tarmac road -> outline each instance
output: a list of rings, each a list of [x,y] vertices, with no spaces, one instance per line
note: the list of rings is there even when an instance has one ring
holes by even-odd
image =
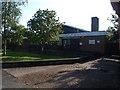
[[[20,80],[16,80],[18,79],[13,76],[7,73],[6,71],[2,70],[2,88],[29,88],[31,87],[24,84],[25,83],[18,81]]]
[[[60,65],[42,66],[35,67],[17,68],[13,68],[3,69],[3,88],[30,88],[28,87],[36,88],[120,88],[120,72],[119,74],[120,68],[120,63],[115,61],[116,60],[111,61],[113,60],[107,58],[105,59],[95,59],[97,60],[87,62],[82,64],[78,63],[66,65]],[[28,85],[30,86],[27,86]]]

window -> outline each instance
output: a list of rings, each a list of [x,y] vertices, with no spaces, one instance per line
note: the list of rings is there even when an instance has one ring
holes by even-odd
[[[79,45],[83,45],[82,41],[81,43],[80,41]]]
[[[95,40],[89,40],[89,44],[95,44]]]
[[[97,43],[100,43],[100,41],[97,41]]]
[[[70,45],[70,41],[71,40],[67,39],[65,40],[64,41],[65,46],[66,45]]]

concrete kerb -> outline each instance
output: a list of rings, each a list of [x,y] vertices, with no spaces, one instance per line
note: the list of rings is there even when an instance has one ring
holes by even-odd
[[[26,61],[22,62],[2,62],[2,68],[9,68],[22,67],[28,67],[41,66],[54,65],[68,64],[81,63],[83,63],[90,60],[96,58],[92,56],[84,56],[82,57],[74,58],[70,58],[66,59],[56,60],[42,61],[30,61],[24,62]]]

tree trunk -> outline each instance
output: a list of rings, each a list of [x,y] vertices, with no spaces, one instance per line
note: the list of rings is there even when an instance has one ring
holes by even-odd
[[[7,32],[8,26],[6,17],[7,17],[8,4],[8,1],[6,5],[7,5],[5,8],[5,14],[3,24],[4,22],[4,28],[3,26],[4,30],[3,35],[3,41],[4,43],[3,46],[4,44],[3,49],[3,56],[7,55],[6,54],[7,49],[6,51],[7,47]]]
[[[41,48],[41,52],[45,51],[44,50],[44,45],[42,45]]]
[[[6,54],[7,43],[5,39],[4,41],[3,52],[3,56],[7,55]]]
[[[4,44],[3,49],[3,56],[7,55],[6,54],[7,42],[6,31],[7,33],[6,26],[5,24],[4,27],[4,32],[3,39],[4,37],[3,41],[4,39],[3,43],[4,42],[3,46]]]
[[[4,41],[3,48],[3,56],[7,55],[6,54],[7,41],[7,37],[6,33],[7,35],[6,23],[6,16],[4,22],[4,26],[3,39],[3,43]]]

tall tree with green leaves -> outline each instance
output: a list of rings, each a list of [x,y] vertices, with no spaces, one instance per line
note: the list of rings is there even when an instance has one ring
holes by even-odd
[[[108,19],[113,25],[114,26],[109,26],[107,31],[108,33],[107,38],[109,39],[107,40],[114,41],[119,39],[118,25],[118,16],[115,14],[111,14],[111,18],[110,16]]]
[[[10,35],[12,32],[13,34],[12,30],[13,32],[13,28],[14,26],[14,30],[16,33],[17,31],[18,30],[15,31],[15,27],[19,28],[18,27],[19,23],[19,20],[21,16],[22,15],[21,10],[19,6],[24,5],[26,5],[24,4],[28,2],[26,0],[22,0],[19,2],[13,2],[9,0],[5,1],[7,2],[2,2],[2,14],[1,12],[2,16],[2,25],[3,31],[2,35],[4,35],[2,37],[3,41],[2,39],[3,43],[3,55],[6,55],[6,51],[7,41],[10,41],[11,40]],[[19,37],[13,37],[12,35],[12,38],[16,38],[16,40],[21,38]],[[19,27],[21,27],[20,25]]]
[[[65,23],[60,23],[59,20],[59,18],[57,18],[56,12],[52,10],[52,11],[47,10],[49,9],[44,10],[40,10],[40,8],[34,15],[32,18],[32,19],[29,20],[27,24],[28,26],[29,32],[28,30],[29,35],[28,36],[28,41],[29,39],[31,43],[41,45],[42,47],[41,51],[42,50],[43,52],[44,48],[44,44],[47,44],[51,42],[58,41],[59,39],[59,34],[62,30],[62,25]]]
[[[9,44],[15,44],[22,45],[23,41],[24,36],[25,38],[25,34],[27,31],[27,27],[26,29],[23,25],[17,24],[13,26],[12,26],[10,30],[6,32],[8,33],[7,38],[8,38],[7,41]]]

